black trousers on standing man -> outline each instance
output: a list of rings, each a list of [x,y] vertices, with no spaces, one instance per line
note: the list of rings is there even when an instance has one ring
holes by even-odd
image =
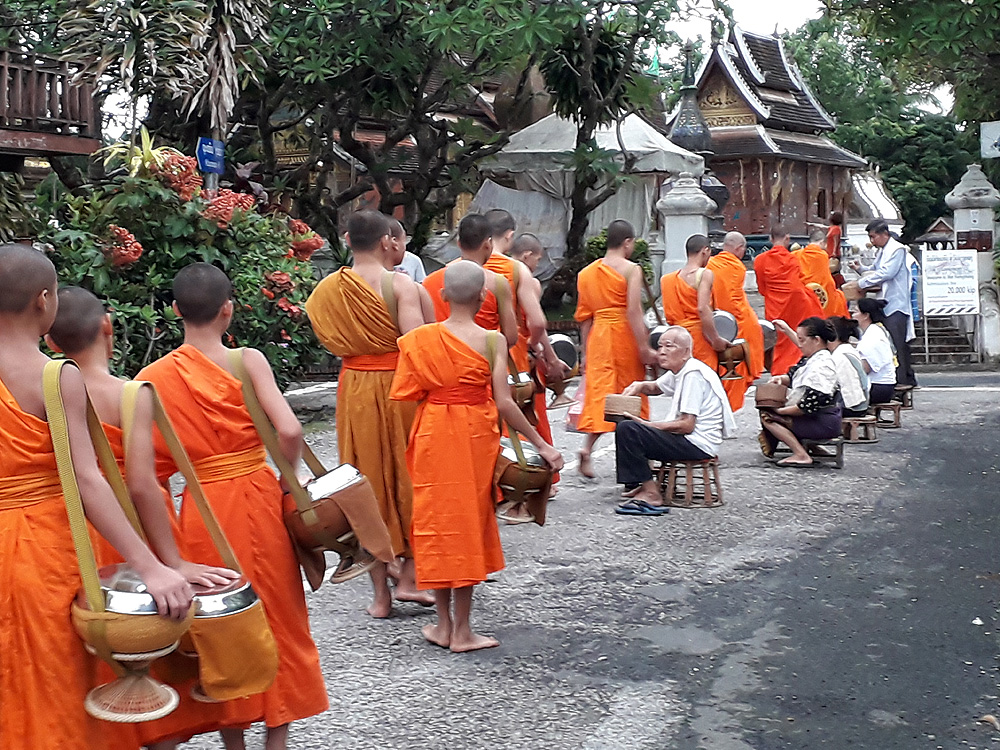
[[[884,323],[883,323],[891,338],[896,350],[897,361],[896,378],[897,384],[916,386],[917,381],[913,370],[909,345],[906,339],[908,324],[908,317],[905,313],[898,311],[886,316]]]

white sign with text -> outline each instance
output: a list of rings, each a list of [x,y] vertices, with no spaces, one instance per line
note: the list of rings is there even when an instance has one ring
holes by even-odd
[[[977,253],[975,249],[959,249],[931,250],[924,250],[922,271],[923,289],[923,313],[928,316],[942,316],[978,314],[980,310]]]

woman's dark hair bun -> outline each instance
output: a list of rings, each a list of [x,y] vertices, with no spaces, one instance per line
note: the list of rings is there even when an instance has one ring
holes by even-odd
[[[814,316],[806,319],[801,322],[798,327],[805,329],[809,336],[815,336],[820,338],[827,343],[832,342],[837,340],[837,333],[833,323],[826,319]]]

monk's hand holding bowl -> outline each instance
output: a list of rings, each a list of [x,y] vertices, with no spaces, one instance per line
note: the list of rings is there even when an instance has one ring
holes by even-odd
[[[539,453],[542,457],[551,467],[555,471],[560,471],[564,465],[564,461],[560,452],[551,445],[545,444],[539,451]]]
[[[716,341],[712,345],[714,350],[717,352],[723,352],[733,344],[729,341],[721,337],[717,337]]]

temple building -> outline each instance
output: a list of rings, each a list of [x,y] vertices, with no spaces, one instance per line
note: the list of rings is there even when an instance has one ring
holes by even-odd
[[[852,172],[868,168],[864,158],[835,144],[827,135],[837,125],[808,88],[798,69],[778,37],[750,34],[734,26],[725,40],[716,42],[694,77],[693,98],[711,136],[711,152],[704,154],[713,173],[729,189],[730,199],[723,208],[723,226],[749,236],[767,234],[772,223],[784,223],[793,235],[807,235],[813,224],[826,224],[830,211],[848,212],[853,199]],[[684,96],[668,120],[668,127],[684,119]]]

